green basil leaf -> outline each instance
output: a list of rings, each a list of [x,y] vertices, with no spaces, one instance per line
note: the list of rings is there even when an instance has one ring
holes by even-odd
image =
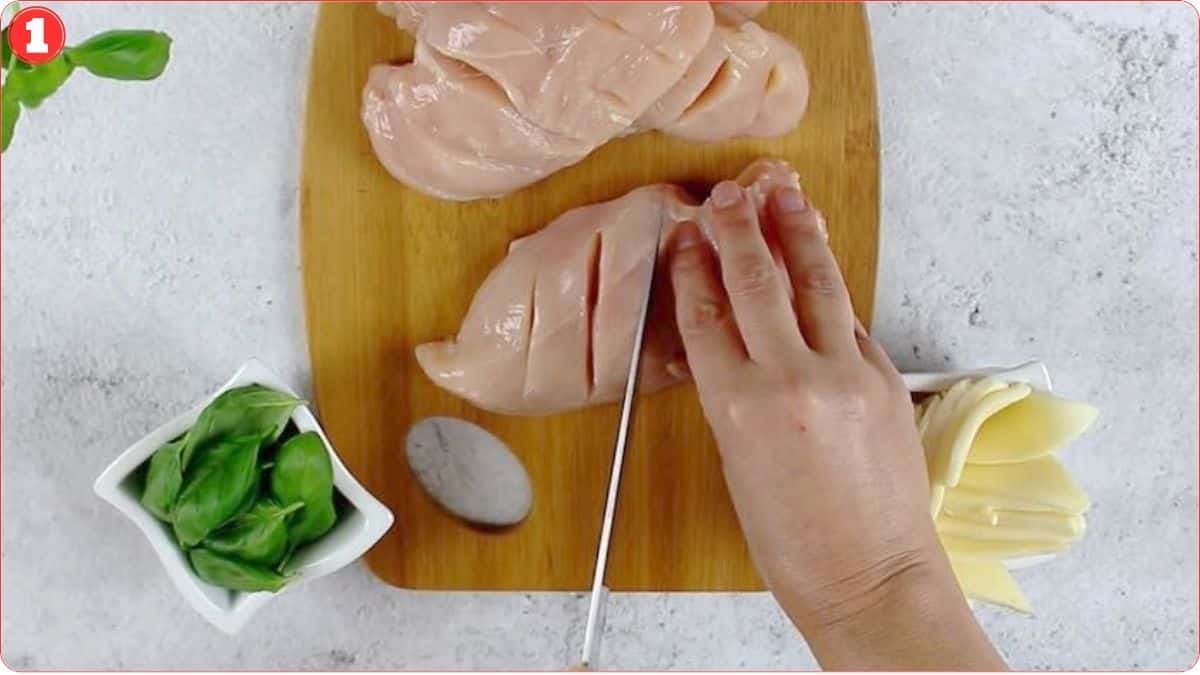
[[[141,502],[151,513],[161,520],[170,522],[172,518],[171,514],[183,481],[180,458],[184,437],[180,437],[174,441],[165,445],[157,450],[150,460]]]
[[[8,40],[9,28],[7,25],[0,34],[0,50],[2,50],[2,56],[0,56],[0,69],[7,69],[12,56],[11,48]]]
[[[270,492],[280,503],[289,504],[301,501],[305,506],[292,517],[289,527],[289,540],[292,548],[317,539],[331,529],[337,518],[333,500],[333,486],[332,467],[328,451],[316,432],[305,432],[290,439],[279,448],[275,457],[275,464],[270,474]]]
[[[206,446],[224,439],[255,435],[266,441],[275,441],[283,431],[293,410],[302,401],[286,394],[256,384],[229,390],[223,393],[204,409],[189,432],[182,452],[181,465],[185,472],[198,451]]]
[[[171,38],[164,33],[145,30],[113,30],[93,36],[81,44],[67,49],[64,53],[70,62],[87,70],[97,76],[121,80],[151,80],[157,78],[164,71],[170,56]]]
[[[174,508],[172,521],[177,540],[185,549],[195,546],[210,533],[237,515],[247,502],[248,494],[256,492],[260,474],[257,462],[260,440],[256,435],[219,443],[198,456],[194,464],[184,472],[183,487]]]
[[[197,548],[190,551],[189,556],[193,568],[199,577],[210,584],[237,591],[252,592],[266,591],[275,592],[284,587],[289,579],[268,569],[221,555],[203,548]]]
[[[47,98],[57,91],[73,72],[74,67],[61,55],[49,62],[29,69],[14,68],[9,73],[4,85],[14,87],[19,99],[26,107],[36,108]]]
[[[20,115],[21,110],[19,101],[14,89],[10,88],[7,83],[0,90],[0,100],[2,100],[2,109],[0,109],[0,123],[2,123],[2,138],[0,138],[0,152],[6,151],[10,144],[15,132],[15,127]]]
[[[248,562],[269,566],[279,563],[287,552],[288,544],[287,520],[289,515],[303,507],[301,501],[285,507],[268,498],[257,501],[250,510],[234,519],[204,540],[203,547],[219,554]]]
[[[261,469],[257,469],[254,481],[254,485],[246,494],[230,518],[231,520],[248,512],[258,500],[263,476]]]

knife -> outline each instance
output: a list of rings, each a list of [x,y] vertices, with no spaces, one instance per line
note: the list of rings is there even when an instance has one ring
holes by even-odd
[[[631,423],[642,349],[647,322],[659,247],[663,231],[661,218],[656,236],[632,348],[632,353],[621,408],[620,419],[614,445],[614,451],[594,571],[580,669],[591,669],[594,665],[604,624],[603,610],[607,600],[607,590],[604,583],[613,525],[625,454]]]

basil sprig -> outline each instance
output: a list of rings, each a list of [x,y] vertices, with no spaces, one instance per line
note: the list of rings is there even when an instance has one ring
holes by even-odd
[[[32,65],[20,60],[10,49],[7,26],[3,32],[3,57],[0,62],[7,74],[0,92],[3,134],[0,140],[0,152],[7,150],[13,138],[22,107],[35,108],[59,89],[77,68],[82,68],[99,77],[118,80],[137,81],[153,80],[162,74],[170,57],[171,38],[165,33],[148,30],[114,30],[98,34],[76,46],[66,48],[58,57],[44,64]]]
[[[73,65],[84,68],[96,76],[110,79],[143,81],[156,79],[164,71],[170,55],[171,38],[166,33],[144,30],[112,30],[93,36],[81,44],[64,50],[64,56]]]

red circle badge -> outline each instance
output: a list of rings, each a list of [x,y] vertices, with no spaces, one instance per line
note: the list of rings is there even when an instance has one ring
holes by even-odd
[[[14,16],[8,27],[8,36],[9,46],[19,59],[32,65],[39,65],[55,59],[64,49],[66,38],[65,26],[61,18],[53,11],[43,6],[32,6],[23,9]]]

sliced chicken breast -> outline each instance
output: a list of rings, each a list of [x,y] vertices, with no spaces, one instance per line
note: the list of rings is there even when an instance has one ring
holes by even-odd
[[[622,392],[645,284],[653,266],[657,275],[639,384],[648,393],[687,380],[682,343],[675,324],[671,290],[662,254],[676,225],[688,220],[698,221],[707,233],[712,214],[709,205],[697,205],[681,187],[657,184],[635,190],[618,199],[570,210],[536,233],[512,243],[508,254],[493,270],[477,292],[456,337],[416,347],[416,357],[425,374],[436,384],[486,410],[514,415],[545,415],[616,401]],[[738,176],[761,211],[769,194],[779,187],[799,185],[795,172],[784,162],[760,159]],[[652,249],[660,225],[665,230],[659,251]]]
[[[442,199],[465,200],[511,193],[583,158],[592,148],[574,139],[558,136],[529,121],[518,112],[494,81],[460,62],[447,58],[418,42],[412,63],[400,66],[379,65],[372,68],[363,95],[362,118],[375,151],[382,164],[396,179]]]
[[[696,58],[680,81],[639,119],[635,126],[639,129],[658,129],[673,135],[699,142],[715,142],[740,137],[772,137],[785,134],[794,129],[806,111],[809,93],[807,69],[802,54],[785,39],[751,21],[736,25],[718,24],[705,48]]]
[[[675,84],[706,43],[715,21],[708,3],[681,2],[432,2],[424,5],[415,37],[436,51],[463,62],[492,78],[506,93],[519,112],[548,131],[597,146],[619,134]]]
[[[427,1],[381,1],[376,3],[378,9],[381,13],[394,18],[401,29],[415,34],[424,16],[426,7],[435,2]],[[716,21],[737,25],[762,13],[770,5],[767,0],[732,0],[721,2],[710,2]]]
[[[466,200],[504,196],[585,158],[594,148],[615,137],[654,128],[695,141],[714,142],[742,136],[769,137],[788,133],[806,112],[809,81],[802,56],[786,40],[744,19],[764,10],[766,3],[627,2],[573,3],[483,2],[380,2],[379,8],[418,38],[413,64],[375,67],[363,94],[362,118],[378,158],[393,176],[415,189],[443,199]]]

